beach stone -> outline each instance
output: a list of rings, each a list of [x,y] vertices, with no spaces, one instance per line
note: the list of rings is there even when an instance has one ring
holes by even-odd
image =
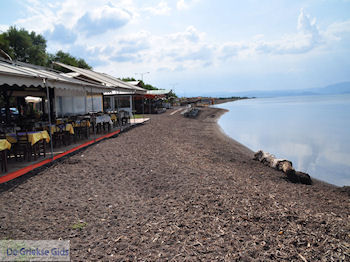
[[[288,172],[286,173],[288,180],[294,183],[299,183],[308,185],[312,185],[312,181],[310,176],[306,173],[293,170],[288,170]]]

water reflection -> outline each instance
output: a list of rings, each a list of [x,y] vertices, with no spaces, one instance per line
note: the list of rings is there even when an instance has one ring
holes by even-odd
[[[231,110],[220,118],[219,124],[228,135],[255,151],[261,149],[273,153],[278,157],[290,159],[297,170],[306,172],[314,177],[339,186],[350,185],[350,120],[349,116],[350,110],[350,94],[340,96],[315,96],[259,99],[245,100],[228,103],[218,106]]]

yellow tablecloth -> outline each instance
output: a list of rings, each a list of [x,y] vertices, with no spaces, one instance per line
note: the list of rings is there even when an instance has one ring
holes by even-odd
[[[70,134],[74,134],[74,129],[72,125],[73,124],[66,124],[64,128],[64,131],[68,131]],[[52,125],[51,128],[51,132],[52,134],[61,130],[60,129],[57,125]]]
[[[110,116],[112,121],[116,121],[117,119],[117,118],[116,114],[111,114]]]
[[[89,121],[82,121],[80,122],[75,122],[73,123],[73,127],[86,127],[84,126],[90,127],[91,125]]]
[[[39,141],[45,139],[48,144],[50,141],[50,137],[47,131],[41,131],[36,133],[30,134],[28,134],[28,138],[30,143],[33,145]]]
[[[56,122],[57,125],[62,124],[63,124],[64,121],[61,119],[57,119]]]
[[[50,138],[48,132],[46,131],[37,131],[39,132],[34,132],[28,133],[28,139],[31,144],[32,145],[33,145],[39,141],[45,139],[48,144],[50,142]],[[17,141],[16,135],[14,134],[7,134],[6,137],[7,141],[11,143],[16,143]]]
[[[0,151],[6,150],[6,149],[10,150],[11,148],[11,144],[6,140],[8,139],[0,139]]]

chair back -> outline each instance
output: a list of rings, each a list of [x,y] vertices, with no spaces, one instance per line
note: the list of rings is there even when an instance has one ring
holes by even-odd
[[[17,130],[16,134],[17,142],[19,145],[27,145],[29,142],[28,133],[26,132],[18,132]]]

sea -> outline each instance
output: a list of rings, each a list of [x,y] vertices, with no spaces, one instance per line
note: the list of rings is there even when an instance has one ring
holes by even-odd
[[[220,118],[218,122],[220,126],[227,135],[254,151],[262,150],[273,154],[278,158],[282,158],[290,160],[296,170],[308,173],[312,177],[337,186],[350,186],[350,94],[343,95],[330,95],[265,98],[259,98],[240,100],[218,105],[216,106],[230,111]]]

